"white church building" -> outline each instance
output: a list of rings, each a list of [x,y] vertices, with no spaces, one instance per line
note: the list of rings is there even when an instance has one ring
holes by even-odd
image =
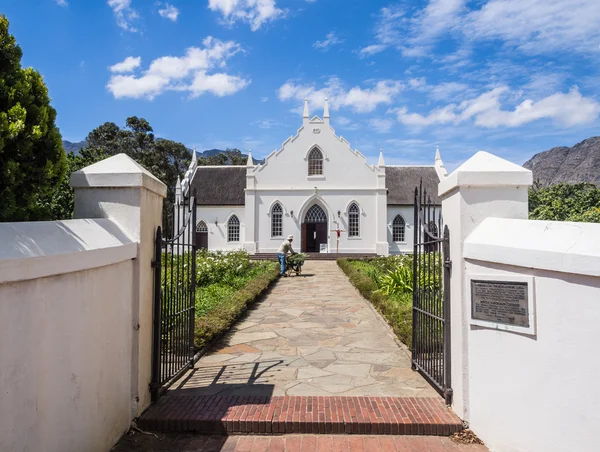
[[[175,206],[177,219],[182,199],[191,190],[196,195],[197,207],[196,241],[198,246],[214,250],[246,249],[250,254],[276,252],[283,239],[289,235],[294,235],[294,247],[295,251],[385,255],[412,252],[414,215],[413,210],[415,187],[422,183],[433,203],[438,204],[437,185],[447,174],[437,150],[433,166],[386,166],[381,151],[377,165],[370,165],[360,151],[352,149],[349,142],[337,135],[331,126],[328,106],[326,100],[322,118],[309,116],[308,103],[305,99],[302,126],[261,164],[255,165],[250,154],[246,166],[198,166],[195,151],[190,167],[181,183],[177,184]]]

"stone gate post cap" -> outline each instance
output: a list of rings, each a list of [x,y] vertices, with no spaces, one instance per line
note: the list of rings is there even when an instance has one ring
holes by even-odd
[[[126,154],[121,153],[113,156],[91,165],[73,173],[70,178],[70,185],[74,188],[83,188],[104,187],[108,188],[129,187],[143,187],[165,198],[168,191],[166,185]]]
[[[464,163],[438,184],[438,193],[440,197],[458,187],[466,186],[479,187],[500,187],[531,186],[533,183],[533,176],[531,171],[509,161],[484,151],[480,151]]]

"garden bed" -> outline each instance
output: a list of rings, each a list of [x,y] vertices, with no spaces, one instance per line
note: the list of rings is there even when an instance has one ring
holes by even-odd
[[[195,347],[199,349],[203,348],[211,341],[228,331],[238,318],[246,311],[248,306],[255,302],[278,277],[279,269],[277,262],[264,262],[251,261],[247,253],[242,251],[230,252],[215,252],[203,251],[198,253],[197,261],[196,317],[195,326]]]
[[[398,339],[410,348],[412,341],[412,257],[404,256],[391,256],[368,259],[352,259],[342,258],[337,260],[338,265],[348,277],[350,281],[365,298],[369,300],[376,309],[386,320],[392,328]]]

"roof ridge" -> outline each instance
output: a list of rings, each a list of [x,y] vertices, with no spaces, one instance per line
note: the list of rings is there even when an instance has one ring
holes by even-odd
[[[387,168],[391,167],[396,168],[416,168],[414,167],[423,168],[435,168],[435,165],[424,165],[426,164],[420,165],[387,165],[386,163],[385,167]]]
[[[198,165],[198,168],[246,168],[246,165]]]

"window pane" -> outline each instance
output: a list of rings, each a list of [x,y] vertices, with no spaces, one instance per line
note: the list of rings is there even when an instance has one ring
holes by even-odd
[[[231,242],[239,242],[240,238],[240,225],[238,217],[234,215],[229,219],[228,224],[228,241]]]
[[[392,228],[393,242],[405,242],[405,222],[403,218],[398,214],[394,219]]]
[[[308,175],[323,175],[323,156],[320,150],[315,148],[310,152],[308,160]]]
[[[323,210],[320,206],[315,204],[315,205],[311,206],[307,212],[305,216],[305,223],[327,223],[327,216]]]
[[[359,237],[359,221],[360,223],[359,209],[357,205],[353,203],[349,209],[349,237]]]
[[[282,226],[283,209],[279,204],[275,204],[272,210],[271,215],[271,233],[272,237],[283,237]]]

